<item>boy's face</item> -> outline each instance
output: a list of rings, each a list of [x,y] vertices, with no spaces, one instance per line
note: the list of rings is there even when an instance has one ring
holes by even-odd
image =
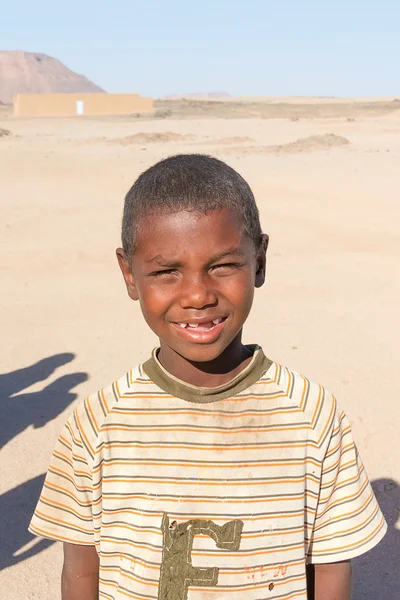
[[[118,259],[130,297],[135,300],[139,300],[144,317],[149,326],[159,338],[163,352],[173,352],[192,362],[203,362],[216,360],[239,334],[251,309],[255,287],[261,286],[264,281],[265,271],[266,235],[261,249],[257,252],[253,242],[246,234],[235,212],[228,208],[207,213],[183,211],[175,213],[161,213],[144,218],[140,221],[135,252],[129,263],[121,248],[117,250]]]

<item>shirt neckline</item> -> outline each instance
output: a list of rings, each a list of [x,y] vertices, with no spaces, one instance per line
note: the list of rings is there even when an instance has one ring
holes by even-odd
[[[212,388],[197,387],[187,383],[171,375],[161,364],[157,356],[159,348],[153,350],[151,358],[142,365],[143,370],[156,385],[168,393],[174,396],[190,402],[205,403],[214,402],[235,396],[246,389],[259,380],[262,374],[267,372],[273,362],[265,356],[260,346],[256,345],[248,345],[247,347],[253,354],[251,361],[246,367],[231,380],[220,386]]]

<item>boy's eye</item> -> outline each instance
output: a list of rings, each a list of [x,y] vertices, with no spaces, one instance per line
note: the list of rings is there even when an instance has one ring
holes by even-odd
[[[151,273],[151,276],[157,276],[168,275],[172,274],[176,272],[174,269],[165,269],[157,271]]]
[[[221,264],[215,265],[211,268],[214,270],[216,269],[219,270],[232,270],[240,267],[241,265],[238,263],[225,263]]]

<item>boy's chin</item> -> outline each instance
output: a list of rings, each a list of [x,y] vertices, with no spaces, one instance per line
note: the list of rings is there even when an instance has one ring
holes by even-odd
[[[226,346],[218,343],[212,344],[185,344],[169,347],[176,353],[189,362],[196,363],[208,363],[217,360],[225,350]]]

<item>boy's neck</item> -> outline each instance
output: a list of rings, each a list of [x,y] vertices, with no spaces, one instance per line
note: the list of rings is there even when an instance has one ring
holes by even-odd
[[[158,358],[163,367],[167,371],[173,376],[193,386],[205,388],[214,388],[225,384],[235,378],[248,365],[252,358],[252,353],[240,340],[235,340],[226,348],[224,352],[213,361],[205,362],[193,362],[186,359],[168,347],[161,345]]]

